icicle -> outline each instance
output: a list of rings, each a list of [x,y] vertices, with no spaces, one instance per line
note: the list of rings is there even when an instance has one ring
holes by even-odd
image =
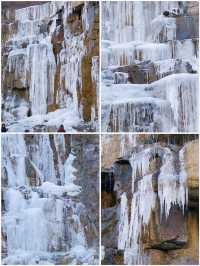
[[[25,143],[22,135],[16,134],[14,135],[6,135],[2,136],[2,166],[6,171],[8,179],[8,185],[11,186],[20,186],[27,185],[28,181],[26,175],[25,165],[26,149]]]
[[[142,227],[148,225],[151,215],[152,210],[155,208],[156,196],[153,190],[152,181],[152,175],[143,176],[142,180],[138,181],[138,190],[133,193],[131,208],[131,218],[129,228],[128,239],[125,250],[124,255],[124,264],[143,264],[145,257],[142,260],[142,251],[140,245],[140,238],[142,235]]]
[[[188,192],[187,189],[187,176],[184,167],[184,148],[180,151],[179,155],[180,165],[180,173],[177,172],[174,165],[174,158],[175,160],[173,153],[167,148],[165,148],[165,151],[163,159],[163,166],[161,167],[161,171],[158,178],[158,194],[160,201],[160,205],[161,209],[160,214],[161,220],[163,216],[167,219],[169,215],[171,207],[176,204],[182,209],[184,214],[184,210],[187,205]]]
[[[126,241],[128,240],[128,231],[129,227],[128,216],[128,206],[127,199],[125,191],[121,196],[120,214],[119,228],[118,243],[118,249],[120,250],[124,250],[126,245]]]
[[[33,115],[38,114],[47,114],[47,105],[52,103],[53,99],[54,87],[55,65],[55,61],[51,46],[47,44],[35,44],[28,47],[28,60],[27,64],[29,73],[31,73],[30,80],[30,92],[31,110]]]
[[[42,172],[43,176],[43,182],[48,181],[55,183],[56,183],[56,177],[54,164],[52,163],[53,159],[53,152],[50,143],[49,136],[47,135],[38,135],[38,146],[33,155],[32,160],[39,170]],[[43,158],[43,160],[39,159],[42,158]]]

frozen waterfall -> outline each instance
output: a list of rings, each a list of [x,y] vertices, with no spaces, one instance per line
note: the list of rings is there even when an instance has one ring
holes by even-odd
[[[62,259],[75,264],[80,263],[96,264],[97,256],[95,249],[88,244],[84,226],[82,222],[81,217],[88,220],[85,207],[79,197],[82,192],[82,187],[74,183],[76,179],[74,163],[76,156],[70,152],[67,156],[65,137],[64,135],[57,135],[53,136],[45,135],[10,135],[8,134],[2,137],[2,145],[3,205],[2,225],[5,250],[3,256],[2,264],[19,264],[23,265],[32,264],[50,264],[61,263]],[[91,220],[86,222],[90,224]]]
[[[182,214],[185,215],[185,211],[187,207],[188,199],[187,174],[185,168],[185,155],[184,155],[187,143],[180,149],[175,151],[172,146],[164,147],[160,142],[145,146],[137,144],[137,149],[134,150],[130,158],[130,162],[132,167],[132,196],[129,202],[125,191],[121,195],[121,199],[119,215],[118,236],[118,250],[124,250],[124,263],[129,265],[134,264],[144,264],[148,263],[148,256],[142,245],[142,239],[146,233],[148,236],[149,225],[154,211],[159,205],[160,223],[167,221],[168,218],[173,207],[178,207],[182,210]],[[155,184],[155,176],[157,180]]]
[[[168,1],[161,2],[129,1],[126,2],[120,1],[118,2],[103,2],[102,7],[102,73],[101,77],[102,81],[102,130],[106,132],[178,132],[196,132],[198,129],[198,100],[199,96],[198,89],[198,14],[187,13],[187,3],[174,2]],[[168,11],[172,15],[167,16],[163,15],[163,11]],[[176,9],[180,12],[178,15],[174,13]]]
[[[31,6],[26,4],[17,6],[11,11],[9,5],[4,7],[3,25],[5,26],[5,38],[2,43],[3,47],[3,69],[2,73],[3,81],[3,88],[2,99],[3,105],[2,112],[3,120],[6,124],[9,131],[22,132],[26,130],[33,131],[56,131],[62,123],[67,131],[81,131],[76,128],[83,127],[85,131],[89,125],[94,132],[98,127],[98,108],[97,104],[99,75],[98,58],[98,51],[93,48],[98,40],[97,18],[98,14],[98,3],[94,5],[90,3],[78,3],[58,1],[58,2],[39,3]],[[90,118],[86,120],[83,110],[88,109],[90,113]],[[92,66],[89,59],[86,63],[83,68],[83,62],[85,57],[91,57]],[[91,84],[84,82],[85,79],[91,80]],[[91,96],[91,89],[94,95]],[[86,67],[87,73],[84,72]]]

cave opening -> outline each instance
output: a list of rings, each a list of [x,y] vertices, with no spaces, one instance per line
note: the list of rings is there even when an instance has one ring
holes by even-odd
[[[82,11],[84,5],[82,4],[78,5],[77,6],[73,8],[73,14],[76,14],[78,16],[79,20],[81,19]]]
[[[115,180],[114,174],[113,171],[109,170],[103,170],[101,174],[101,190],[102,204],[102,208],[109,208],[115,206],[117,201],[116,198],[116,194],[114,190]]]
[[[115,187],[114,189],[117,195],[118,200],[120,199],[123,192],[126,192],[127,196],[130,197],[131,197],[132,193],[132,170],[133,170],[128,157],[122,157],[115,161],[114,166],[115,185]]]
[[[110,171],[103,171],[101,177],[101,190],[104,191],[109,192],[107,193],[112,193],[114,190],[114,173]]]

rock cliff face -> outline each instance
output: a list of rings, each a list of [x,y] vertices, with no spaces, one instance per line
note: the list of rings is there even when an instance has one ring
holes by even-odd
[[[198,264],[198,237],[199,185],[199,170],[198,166],[199,158],[199,146],[198,135],[137,135],[128,134],[124,135],[104,135],[102,139],[102,242],[105,252],[103,264],[151,264],[155,265],[172,264]]]
[[[2,178],[2,263],[10,265],[15,264],[25,265],[30,264],[98,264],[98,255],[99,215],[98,208],[99,204],[98,191],[99,160],[98,143],[98,136],[74,135],[14,135],[7,134],[2,137],[2,164],[1,168]]]
[[[37,6],[35,2],[13,2],[6,2],[2,4],[2,120],[7,124],[9,131],[22,131],[26,130],[37,131],[56,131],[62,123],[67,131],[72,131],[76,130],[81,131],[95,131],[98,127],[98,104],[99,62],[98,58],[99,52],[98,40],[99,36],[99,11],[98,2],[69,2],[38,2]]]
[[[102,73],[101,77],[102,81],[102,127],[103,131],[130,132],[173,132],[177,131],[184,132],[197,132],[198,128],[198,56],[199,20],[198,2],[190,2],[154,1],[150,2],[140,1],[129,1],[125,2],[121,1],[111,2],[107,1],[102,4]]]

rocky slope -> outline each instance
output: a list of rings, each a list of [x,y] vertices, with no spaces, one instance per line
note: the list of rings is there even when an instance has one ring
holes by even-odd
[[[198,2],[180,2],[164,1],[158,2],[132,1],[122,2],[124,1],[112,2],[107,1],[102,4],[102,73],[101,77],[102,81],[102,127],[103,131],[130,132],[197,132],[198,128],[198,59],[199,17]]]
[[[198,258],[199,254],[198,243],[199,230],[198,226],[199,196],[199,146],[198,135],[136,135],[129,134],[125,135],[104,135],[102,139],[102,242],[105,254],[102,264],[150,264],[154,265],[173,264],[177,265],[184,264],[198,264]]]
[[[98,264],[98,255],[99,215],[98,208],[99,204],[98,191],[99,160],[98,143],[98,136],[74,135],[7,135],[2,136],[2,163],[1,167],[2,179],[2,263],[7,265],[16,264],[22,265],[33,264],[60,264],[64,265],[69,264]]]
[[[98,67],[98,62],[99,49],[98,45],[99,27],[99,11],[98,2],[69,2],[52,2],[31,2],[4,2],[2,5],[2,121],[4,121],[10,131],[56,131],[62,123],[67,131],[95,131],[98,127],[98,82],[99,78]]]

